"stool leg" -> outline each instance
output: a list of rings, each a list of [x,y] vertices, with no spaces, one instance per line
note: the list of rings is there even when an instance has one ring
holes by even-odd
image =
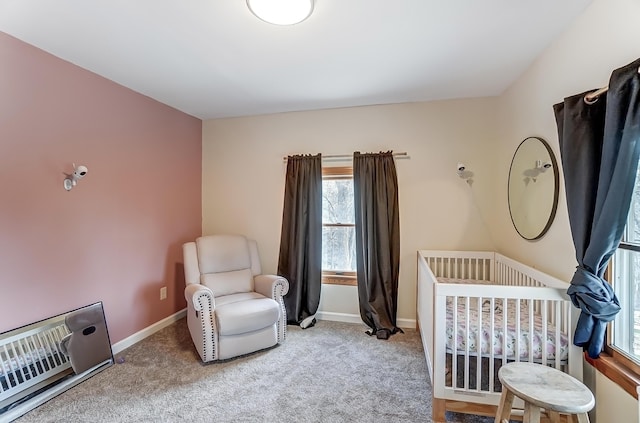
[[[523,421],[523,423],[540,423],[540,410],[539,406],[526,402],[525,403]]]
[[[589,423],[589,418],[587,413],[581,413],[576,415],[578,420],[578,423]]]
[[[503,385],[500,403],[498,408],[496,417],[494,423],[501,423],[505,419],[508,421],[511,415],[511,410],[514,398],[514,394],[510,391]]]
[[[548,412],[550,419],[552,423],[560,423],[560,416],[559,412],[549,410]],[[569,417],[569,421],[571,421],[570,419]]]

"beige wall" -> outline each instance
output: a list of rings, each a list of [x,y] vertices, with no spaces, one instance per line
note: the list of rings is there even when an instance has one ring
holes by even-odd
[[[406,151],[411,159],[396,161],[399,181],[401,241],[401,260],[398,319],[405,324],[412,324],[415,317],[415,257],[417,249],[494,249],[483,215],[478,214],[478,204],[483,204],[486,211],[490,205],[492,188],[488,176],[492,160],[492,151],[485,146],[494,142],[491,132],[495,103],[490,99],[453,101],[365,107],[279,114],[264,116],[204,121],[203,127],[203,234],[227,232],[243,233],[258,240],[264,271],[276,272],[280,235],[285,172],[284,155],[301,153],[350,154],[354,151],[378,151],[383,150]],[[323,286],[322,312],[357,314],[357,298],[354,287]],[[464,161],[475,174],[475,183],[470,187],[456,175],[455,166],[458,161]]]
[[[612,70],[632,62],[640,56],[640,3],[636,0],[595,0],[591,6],[548,48],[519,80],[499,99],[499,119],[496,156],[496,204],[506,203],[507,183],[510,160],[518,144],[527,136],[536,135],[545,138],[551,145],[559,160],[558,139],[552,105],[562,101],[564,97],[606,85]],[[491,208],[495,213],[491,223],[492,232],[499,250],[517,259],[524,261],[565,280],[569,280],[574,272],[576,263],[567,214],[564,187],[561,182],[560,201],[556,218],[548,234],[539,241],[531,242],[522,240],[512,228],[507,209],[503,207]],[[616,421],[637,421],[637,402],[602,375],[586,375],[596,393],[596,418],[601,423]],[[587,372],[594,372],[588,366]]]
[[[540,136],[550,143],[559,161],[558,141],[552,106],[569,95],[606,85],[611,71],[638,58],[640,2],[632,0],[596,0],[536,61],[525,74],[499,98],[366,107],[282,114],[257,117],[206,121],[203,126],[203,233],[240,232],[256,238],[260,244],[264,269],[273,272],[277,265],[284,176],[283,156],[296,153],[345,154],[355,150],[368,151],[386,150],[407,151],[412,159],[397,161],[400,190],[401,220],[401,260],[399,321],[409,322],[415,316],[415,254],[418,249],[496,249],[562,279],[570,280],[576,265],[567,214],[564,189],[562,182],[557,216],[547,235],[534,243],[521,239],[513,228],[507,208],[507,179],[512,156],[519,143],[528,136]],[[612,421],[638,421],[637,401],[588,366],[585,379],[596,394],[595,418],[601,423]],[[325,287],[320,310],[326,312],[357,314],[355,288]],[[468,186],[456,176],[453,166],[463,160],[475,174],[473,186]]]

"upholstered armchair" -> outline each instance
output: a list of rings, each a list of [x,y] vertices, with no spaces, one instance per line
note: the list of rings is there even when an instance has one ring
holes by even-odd
[[[226,359],[268,348],[284,340],[286,335],[286,312],[283,299],[290,286],[285,278],[273,275],[261,275],[261,267],[256,242],[239,235],[213,235],[204,236],[183,245],[184,268],[186,284],[185,293],[187,304],[187,323],[194,344],[203,362]]]

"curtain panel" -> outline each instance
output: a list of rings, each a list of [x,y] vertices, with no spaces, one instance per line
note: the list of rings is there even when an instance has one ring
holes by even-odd
[[[574,336],[574,343],[584,348],[590,357],[597,358],[603,349],[607,323],[614,319],[621,307],[611,285],[602,279],[608,263],[618,246],[625,228],[635,181],[640,150],[640,78],[638,71],[640,59],[615,71],[611,75],[608,92],[589,105],[584,96],[592,91],[575,95],[554,106],[559,138],[570,224],[578,265],[568,292],[574,305],[582,309]]]
[[[284,299],[288,323],[299,324],[306,318],[316,314],[320,302],[322,254],[322,173],[321,154],[288,156],[287,162],[282,225],[278,266],[278,274],[288,279],[291,288]]]
[[[400,248],[398,186],[396,170],[392,152],[373,154],[362,154],[355,152],[353,158],[354,197],[356,237],[357,276],[359,303],[361,318],[372,329],[368,333],[384,340],[401,329],[396,326]]]

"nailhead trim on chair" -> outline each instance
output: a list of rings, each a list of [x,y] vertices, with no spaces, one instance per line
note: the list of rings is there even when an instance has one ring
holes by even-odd
[[[203,340],[203,361],[205,362],[217,360],[218,355],[216,343],[217,336],[216,335],[216,327],[212,311],[213,307],[212,300],[209,294],[202,294],[197,296],[197,299],[200,306],[200,316],[202,328]],[[212,350],[209,356],[207,352],[207,344],[206,340],[207,332],[207,327],[211,328],[211,336]]]
[[[277,323],[278,337],[278,343],[283,342],[286,338],[286,323],[287,321],[285,304],[284,303],[283,298],[285,287],[284,282],[277,280],[273,285],[272,298],[276,300],[279,304],[281,309],[281,316]]]

